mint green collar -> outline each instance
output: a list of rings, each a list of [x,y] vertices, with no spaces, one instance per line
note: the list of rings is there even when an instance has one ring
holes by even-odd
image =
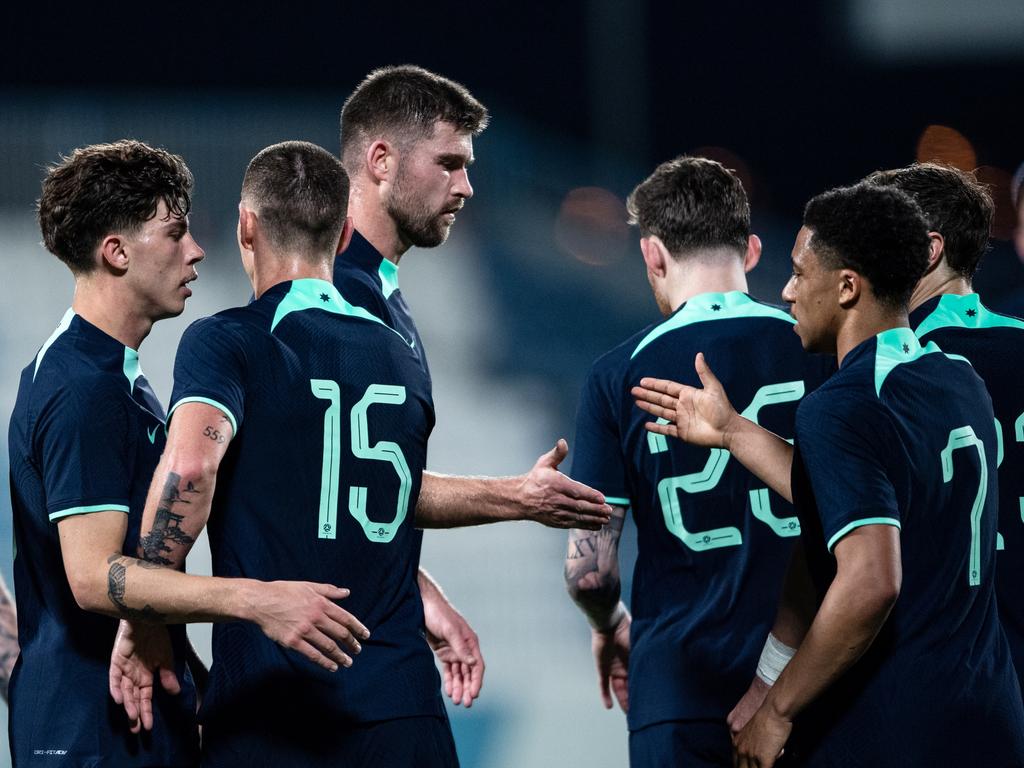
[[[130,383],[132,393],[133,392],[136,380],[143,375],[140,364],[138,351],[126,346],[125,345],[124,354],[123,372]]]
[[[913,332],[909,327],[899,327],[884,331],[876,335],[875,368],[875,384],[876,396],[880,396],[880,392],[886,378],[899,365],[911,362],[927,354],[942,352],[934,342],[930,342],[923,348]]]
[[[34,380],[44,356],[49,349],[61,334],[63,334],[69,327],[76,313],[70,308],[68,308],[52,334],[44,343],[37,354],[33,377]]]
[[[344,299],[332,283],[316,278],[304,278],[292,281],[288,292],[278,305],[271,327],[271,333],[283,319],[292,312],[317,309],[340,315],[359,318],[379,324],[391,330],[407,344],[406,340],[400,334],[374,315],[362,308],[351,304]]]
[[[648,333],[633,351],[631,358],[635,357],[642,349],[664,334],[694,323],[715,320],[758,317],[767,317],[782,320],[791,324],[796,323],[791,315],[779,308],[768,306],[754,300],[741,291],[732,291],[724,293],[704,293],[692,297],[675,313]]]
[[[398,274],[399,269],[398,265],[386,258],[382,258],[378,269],[378,273],[381,280],[382,290],[385,300],[389,298],[392,293],[399,289]]]
[[[983,305],[977,293],[963,295],[946,294],[942,296],[935,308],[918,326],[914,332],[919,338],[939,328],[954,327],[976,329],[981,328],[1008,327],[1024,329],[1024,321],[1008,316],[993,312]]]

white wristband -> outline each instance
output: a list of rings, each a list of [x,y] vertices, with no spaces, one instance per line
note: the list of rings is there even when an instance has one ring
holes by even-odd
[[[774,684],[796,652],[796,649],[789,646],[778,640],[773,634],[769,633],[758,663],[756,673],[759,678],[769,686]]]

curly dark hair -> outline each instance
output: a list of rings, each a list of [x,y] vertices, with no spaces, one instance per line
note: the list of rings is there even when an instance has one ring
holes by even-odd
[[[339,160],[326,150],[312,143],[300,141],[286,141],[263,149],[249,163],[242,183],[242,198],[252,204],[257,211],[267,237],[276,247],[304,252],[314,258],[324,255],[334,256],[345,221],[349,192],[349,179]]]
[[[867,279],[876,298],[893,309],[906,309],[912,292],[927,268],[930,244],[928,223],[918,204],[908,195],[898,189],[862,182],[853,186],[836,188],[812,198],[805,207],[803,223],[812,233],[809,244],[824,264],[833,269],[845,268],[853,270]]]
[[[160,201],[164,201],[172,217],[185,217],[190,210],[193,176],[181,157],[135,140],[122,140],[113,143],[92,145],[76,149],[57,164],[50,167],[42,183],[42,192],[37,204],[38,221],[46,248],[64,262],[78,275],[94,269],[94,251],[104,237],[118,230],[133,232],[155,215]]]
[[[673,256],[679,258],[696,249],[726,247],[735,249],[741,254],[745,253],[750,232],[750,208],[746,194],[738,177],[719,162],[701,157],[681,156],[659,165],[651,175],[634,189],[627,199],[629,223],[638,226],[642,237],[657,236]]]
[[[971,280],[988,246],[994,211],[994,204],[988,189],[971,174],[951,166],[929,162],[892,170],[876,171],[864,180],[881,186],[894,187],[908,194],[918,203],[925,215],[930,230],[941,234],[945,242],[944,251],[947,264],[959,275]]]
[[[371,72],[344,102],[340,118],[340,152],[347,169],[351,172],[357,160],[354,155],[369,138],[381,135],[420,138],[431,134],[438,119],[477,136],[486,128],[489,118],[488,110],[461,84],[416,65],[384,66]]]

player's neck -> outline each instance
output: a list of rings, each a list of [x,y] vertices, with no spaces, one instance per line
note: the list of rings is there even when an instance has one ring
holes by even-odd
[[[358,185],[354,185],[350,196],[348,214],[352,219],[355,230],[361,235],[386,259],[397,264],[411,245],[402,240],[395,222],[373,189],[369,193]]]
[[[258,255],[254,257],[254,273],[252,278],[254,295],[258,298],[269,289],[283,282],[302,279],[318,279],[333,282],[333,259],[313,261],[303,254],[276,254]]]
[[[664,293],[673,312],[677,310],[683,303],[698,295],[706,293],[724,293],[732,291],[748,291],[748,285],[742,263],[738,261],[732,261],[725,263],[679,263],[666,277],[664,283]]]
[[[857,346],[868,339],[890,329],[910,326],[907,311],[897,310],[890,310],[874,302],[871,306],[851,310],[843,320],[836,337],[836,351],[839,365],[841,365],[846,355]]]
[[[947,294],[958,295],[966,295],[974,292],[970,279],[946,269],[940,267],[928,273],[920,280],[913,293],[910,300],[910,312],[933,298]]]
[[[132,295],[117,279],[111,280],[95,274],[77,278],[72,307],[74,312],[88,322],[127,347],[137,350],[148,335],[156,319],[146,314],[140,305],[140,298]]]

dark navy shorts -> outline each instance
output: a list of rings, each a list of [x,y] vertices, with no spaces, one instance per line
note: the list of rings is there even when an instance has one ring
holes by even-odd
[[[267,727],[247,728],[242,724],[231,725],[218,721],[203,726],[202,765],[206,768],[289,768],[293,766],[315,768],[458,768],[459,764],[451,729],[446,716],[421,716],[365,723],[320,723],[316,729]]]
[[[630,768],[733,768],[731,733],[725,720],[716,720],[686,720],[658,723],[630,732],[629,739]]]

